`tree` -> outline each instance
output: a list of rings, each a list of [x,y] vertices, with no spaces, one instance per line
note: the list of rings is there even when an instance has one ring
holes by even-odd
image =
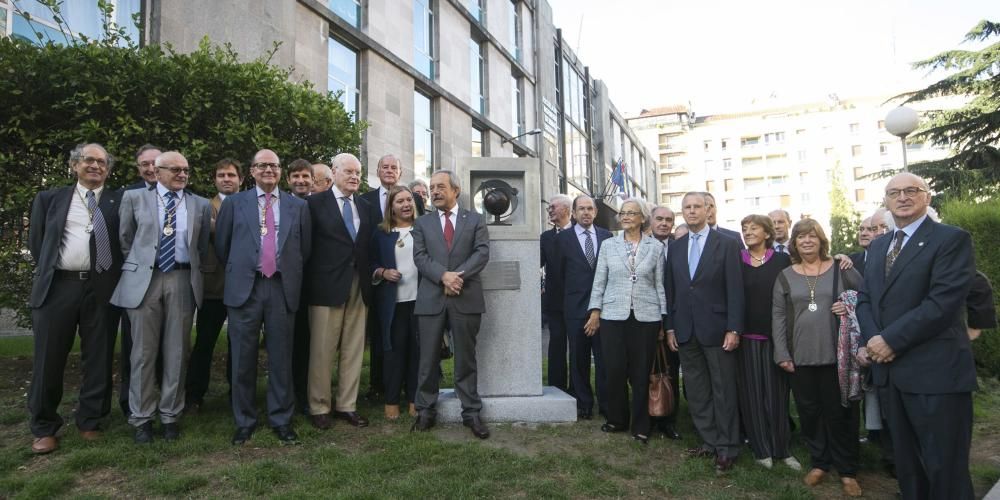
[[[856,233],[861,221],[860,215],[853,207],[846,197],[846,190],[841,177],[841,170],[838,164],[831,170],[831,189],[829,194],[831,210],[830,222],[831,232],[830,238],[831,246],[831,254],[849,254],[860,250],[856,238]]]
[[[1000,142],[1000,40],[978,50],[949,50],[913,64],[914,68],[931,72],[939,70],[953,71],[952,74],[921,90],[900,95],[905,98],[904,104],[942,96],[968,96],[972,98],[963,108],[931,112],[929,123],[913,136],[915,140],[929,141],[936,145],[951,147],[953,155],[940,160],[915,163],[909,167],[911,171],[928,179],[932,188],[945,198],[975,197],[980,198],[1000,192],[1000,151],[996,148]],[[965,36],[965,43],[984,42],[1000,34],[1000,23],[983,20]]]
[[[68,153],[77,142],[100,142],[118,161],[111,173],[107,185],[117,188],[136,179],[131,160],[138,147],[149,142],[184,153],[193,169],[191,187],[196,192],[213,193],[210,165],[225,156],[248,160],[257,149],[268,147],[285,159],[300,157],[315,161],[326,160],[341,152],[358,153],[363,124],[354,122],[333,93],[318,93],[310,83],[289,82],[290,71],[268,65],[269,53],[252,62],[240,62],[231,47],[211,47],[206,39],[197,51],[189,54],[174,53],[169,47],[114,46],[118,38],[101,41],[76,41],[69,45],[36,45],[22,40],[0,39],[0,108],[5,112],[0,118],[0,272],[5,277],[0,284],[0,307],[18,309],[23,324],[27,319],[25,307],[31,283],[32,265],[25,260],[27,218],[34,195],[42,190],[71,183],[72,178],[67,165]]]

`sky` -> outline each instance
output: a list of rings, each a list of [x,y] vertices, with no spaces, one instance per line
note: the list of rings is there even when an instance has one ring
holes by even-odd
[[[589,68],[592,78],[603,80],[609,88],[613,104],[626,116],[636,116],[642,109],[690,102],[698,115],[744,110],[767,101],[774,105],[818,101],[830,94],[846,97],[889,95],[925,86],[945,74],[912,70],[911,63],[954,48],[975,49],[983,45],[962,43],[965,34],[982,19],[1000,21],[1000,0],[839,0],[832,2],[794,0],[547,0],[552,7],[554,24],[563,31],[563,39]]]

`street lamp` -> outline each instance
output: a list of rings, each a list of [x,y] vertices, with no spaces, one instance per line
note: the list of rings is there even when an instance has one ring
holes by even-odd
[[[911,133],[918,128],[919,118],[918,113],[909,107],[899,106],[890,111],[886,116],[885,121],[885,126],[887,131],[896,136],[900,137],[902,146],[903,172],[907,171],[906,144],[906,137]]]
[[[509,139],[505,138],[501,140],[501,146],[509,142],[511,143],[515,140],[522,137],[531,135],[535,135],[540,134],[543,130],[536,128],[516,136],[512,137]]]

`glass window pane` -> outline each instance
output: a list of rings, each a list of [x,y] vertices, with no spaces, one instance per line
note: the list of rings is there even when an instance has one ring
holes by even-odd
[[[414,42],[414,62],[416,69],[429,78],[433,78],[433,14],[425,0],[414,0],[413,7]]]
[[[481,45],[475,40],[470,40],[469,52],[470,60],[470,106],[480,113],[484,113],[484,62],[481,50]]]
[[[360,0],[329,0],[328,4],[330,9],[339,17],[353,26],[357,28],[360,27],[360,12],[361,8],[360,4]]]
[[[141,0],[117,0],[115,11],[115,22],[119,27],[123,27],[133,43],[139,44],[140,40],[140,35],[139,30],[132,16],[140,12],[141,4]]]
[[[356,120],[359,95],[357,74],[358,58],[357,52],[344,45],[334,38],[328,38],[328,90],[334,92],[341,91],[340,99],[346,111]]]
[[[471,157],[479,157],[483,156],[482,151],[483,133],[484,132],[474,127],[471,130]]]
[[[429,178],[434,171],[433,158],[433,128],[431,122],[431,99],[415,90],[414,95],[414,170],[417,175]]]

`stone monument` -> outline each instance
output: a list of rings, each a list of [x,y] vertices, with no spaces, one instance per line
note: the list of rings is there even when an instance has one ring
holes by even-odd
[[[542,385],[541,315],[539,281],[540,254],[538,241],[541,230],[541,199],[538,161],[534,159],[506,158],[467,158],[454,169],[463,184],[459,205],[483,214],[487,221],[490,238],[490,262],[482,273],[482,277],[486,306],[477,340],[478,389],[483,402],[482,418],[487,422],[573,422],[577,416],[575,399],[559,389]],[[446,422],[461,422],[461,404],[452,389],[441,391],[437,406],[437,419]]]

